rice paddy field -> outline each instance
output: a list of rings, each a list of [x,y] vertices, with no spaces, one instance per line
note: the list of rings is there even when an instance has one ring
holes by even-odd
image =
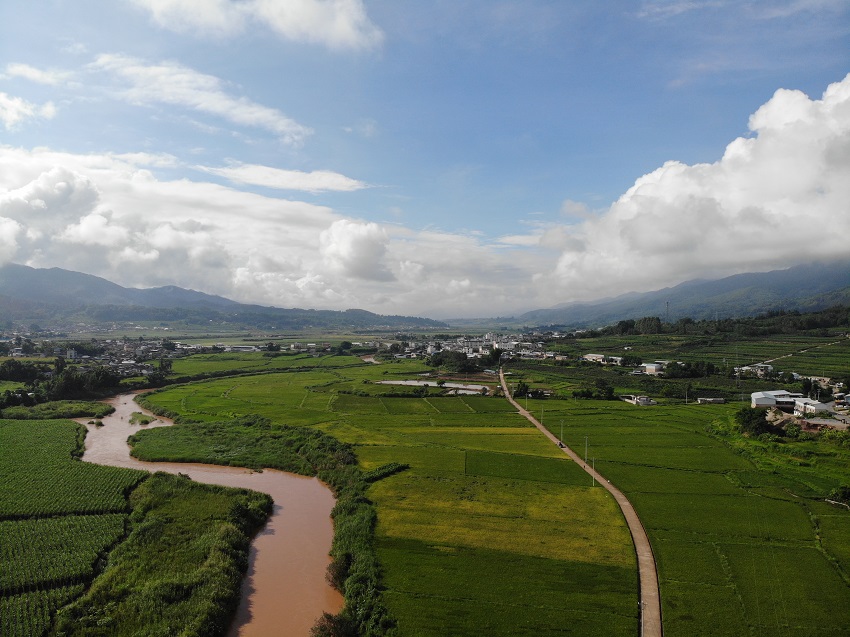
[[[245,353],[227,353],[199,354],[184,358],[177,358],[172,361],[172,376],[175,380],[199,377],[213,377],[219,374],[256,373],[303,368],[330,367],[343,367],[363,364],[358,358],[351,356],[328,356],[316,357],[307,353],[278,353],[249,352]]]
[[[380,562],[383,597],[402,636],[473,635],[640,635],[637,574],[633,548],[622,516],[610,496],[498,396],[444,396],[430,367],[412,360],[369,365],[355,356],[270,355],[242,353],[193,356],[173,361],[174,380],[200,379],[149,394],[148,404],[183,421],[213,423],[256,414],[276,423],[319,430],[352,445],[364,473],[399,463],[405,468],[372,481],[366,494],[376,507],[375,549]],[[761,381],[719,377],[655,382],[607,368],[524,364],[510,366],[509,383],[554,390],[556,397],[605,381],[621,393],[667,392],[653,408],[638,407],[617,401],[527,399],[530,411],[631,499],[651,539],[659,570],[665,636],[850,635],[850,509],[826,502],[826,493],[850,482],[850,450],[839,442],[751,440],[737,434],[731,420],[739,405],[687,405],[673,390],[688,383],[691,398],[700,391],[730,395],[762,389]],[[69,420],[0,420],[0,635],[41,635],[50,630],[57,610],[79,599],[59,616],[66,633],[83,618],[90,628],[106,618],[101,609],[128,584],[116,578],[109,587],[89,586],[116,545],[128,546],[115,559],[158,554],[148,546],[132,547],[131,491],[145,480],[142,473],[83,464],[71,457],[80,450],[82,430]],[[848,338],[787,336],[729,342],[666,335],[580,341],[589,352],[619,355],[626,346],[646,360],[659,358],[748,363],[776,359],[778,369],[813,375],[844,375],[850,349]],[[231,503],[217,494],[206,504],[193,505],[201,494],[187,490],[179,502],[164,498],[160,505],[192,513],[201,532],[209,515],[228,519]],[[144,482],[136,498],[154,498],[175,493],[178,486]],[[123,570],[131,576],[141,568],[166,581],[172,576],[128,561]],[[397,380],[426,380],[427,388],[384,385]],[[215,439],[218,453],[233,454],[226,439]],[[485,377],[451,379],[480,383]]]
[[[666,636],[719,635],[850,635],[850,550],[850,510],[825,502],[825,495],[838,485],[850,483],[850,449],[812,442],[784,444],[750,441],[732,433],[731,418],[738,405],[688,405],[640,407],[617,401],[531,401],[529,406],[557,437],[561,435],[569,446],[595,464],[597,470],[628,495],[649,534],[659,569],[664,631]]]
[[[704,336],[676,334],[616,336],[569,340],[558,346],[562,352],[578,356],[590,353],[620,356],[626,353],[641,357],[645,363],[655,360],[701,361],[710,362],[721,369],[730,369],[736,366],[770,361],[780,371],[795,372],[802,375],[840,376],[848,373],[847,362],[850,358],[850,340],[845,336],[804,334],[775,335],[764,337],[725,337],[721,335]]]
[[[639,633],[637,577],[634,552],[622,515],[606,491],[589,483],[584,473],[500,398],[476,396],[444,397],[433,394],[426,397],[397,395],[401,389],[377,384],[379,380],[414,378],[428,369],[420,363],[409,362],[315,369],[206,381],[163,390],[148,397],[148,402],[186,419],[221,420],[223,416],[256,413],[283,424],[314,427],[353,445],[362,469],[368,471],[394,461],[410,468],[374,483],[367,493],[377,507],[376,547],[383,573],[384,597],[402,635],[537,635],[541,634],[632,635]]]
[[[413,395],[413,389],[379,385],[380,380],[415,379],[430,369],[414,360],[378,365],[318,365],[310,369],[199,382],[154,393],[149,402],[189,420],[220,420],[222,416],[256,413],[286,424],[313,427],[353,444],[362,469],[368,471],[396,461],[410,468],[374,483],[368,493],[378,509],[376,541],[383,572],[384,596],[402,635],[520,635],[527,634],[638,635],[636,563],[627,530],[612,500],[500,398],[479,396],[441,397],[435,384],[425,397]],[[674,401],[646,409],[615,401],[531,400],[528,407],[551,431],[584,456],[630,497],[650,536],[659,569],[665,635],[671,636],[850,635],[850,510],[824,501],[831,489],[850,482],[850,449],[813,441],[788,445],[744,439],[733,432],[732,417],[740,405],[697,405]],[[574,371],[515,368],[510,381],[552,388]],[[837,368],[845,344],[811,343],[808,351],[825,351]],[[786,341],[760,349],[760,359],[803,345]]]

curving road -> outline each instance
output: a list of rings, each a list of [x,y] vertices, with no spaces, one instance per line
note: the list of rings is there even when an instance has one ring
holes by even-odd
[[[637,555],[640,587],[641,637],[662,637],[662,627],[660,597],[655,559],[645,530],[632,505],[623,493],[581,459],[582,458],[567,446],[563,446],[562,451],[581,467],[613,495],[624,516],[631,534]],[[500,367],[500,380],[503,391],[509,402],[557,446],[560,440],[547,429],[530,413],[515,401],[508,390],[503,371]]]

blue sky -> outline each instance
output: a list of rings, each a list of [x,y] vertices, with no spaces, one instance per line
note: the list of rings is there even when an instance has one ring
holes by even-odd
[[[571,2],[285,0],[38,0],[0,3],[0,260],[88,272],[134,287],[175,284],[240,300],[284,307],[348,308],[439,317],[511,315],[530,309],[664,287],[689,279],[780,268],[815,259],[846,257],[850,214],[850,3],[845,0]]]

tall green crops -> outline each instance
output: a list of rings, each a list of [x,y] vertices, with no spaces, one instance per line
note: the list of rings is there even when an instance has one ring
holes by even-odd
[[[127,496],[146,474],[138,471],[86,464],[74,458],[81,448],[83,428],[70,421],[0,421],[0,595],[0,635],[30,637],[45,634],[56,610],[82,592],[102,565],[110,549],[125,535],[129,506]]]

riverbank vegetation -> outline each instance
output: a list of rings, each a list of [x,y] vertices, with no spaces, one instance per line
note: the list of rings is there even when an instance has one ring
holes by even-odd
[[[29,406],[17,406],[4,408],[0,414],[2,418],[9,419],[37,420],[48,419],[77,418],[94,418],[99,419],[113,412],[114,408],[101,402],[91,401],[52,401]]]
[[[191,626],[197,635],[223,635],[237,599],[245,566],[249,540],[271,509],[270,499],[263,494],[206,486],[173,476],[79,462],[86,428],[68,420],[0,420],[0,575],[0,633],[5,637],[33,637],[50,633],[65,635],[150,635],[159,625],[162,635],[176,625]],[[62,607],[57,625],[53,620]]]
[[[133,636],[141,634],[182,634],[202,636],[224,635],[239,601],[242,577],[247,568],[250,539],[265,521],[272,508],[271,497],[255,492],[194,483],[186,478],[156,472],[131,494],[130,535],[110,554],[106,568],[82,597],[59,612],[54,630],[57,637]]]
[[[369,635],[388,635],[394,625],[379,593],[379,569],[373,541],[375,518],[374,508],[365,495],[369,482],[359,469],[351,447],[317,430],[274,424],[262,416],[249,415],[222,422],[184,423],[165,428],[141,431],[130,439],[133,455],[145,461],[196,462],[248,467],[258,470],[272,468],[308,476],[316,476],[332,488],[337,500],[332,513],[335,529],[331,554],[333,561],[329,568],[329,580],[345,596],[345,609],[338,618],[325,618],[321,626],[333,626],[336,632]]]

